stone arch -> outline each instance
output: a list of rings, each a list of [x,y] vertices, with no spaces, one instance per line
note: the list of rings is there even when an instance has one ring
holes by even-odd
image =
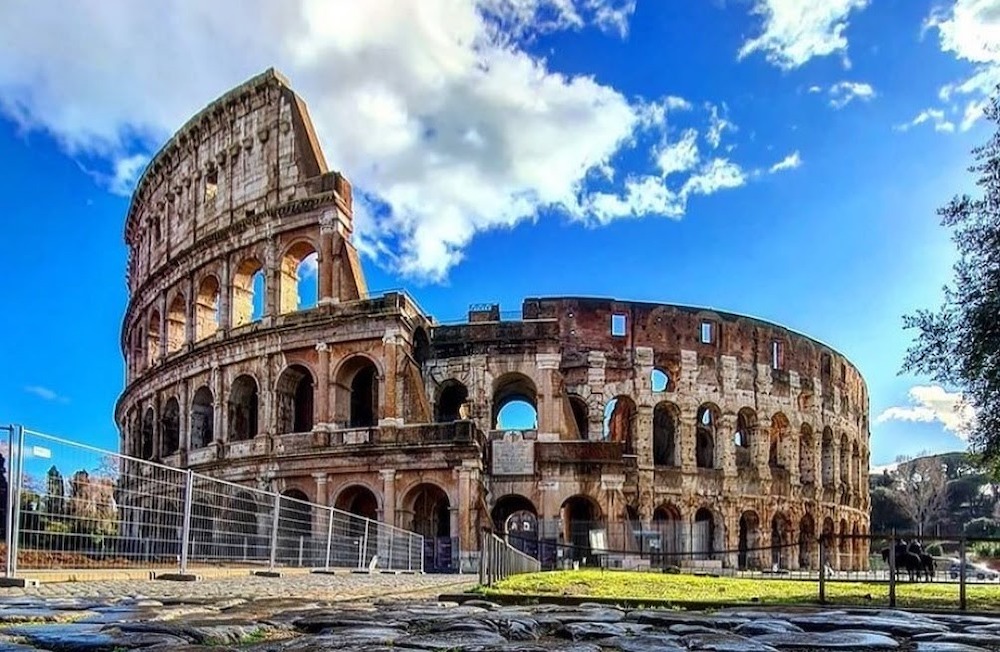
[[[312,432],[314,422],[314,383],[313,376],[309,368],[302,364],[292,364],[285,368],[279,376],[275,386],[275,404],[277,416],[277,434]]]
[[[684,524],[682,512],[675,504],[668,502],[661,505],[654,510],[652,520],[652,529],[658,533],[660,538],[660,549],[663,556],[662,565],[670,565],[679,566],[682,560],[681,556],[684,550]]]
[[[821,449],[822,483],[825,489],[833,486],[835,482],[834,473],[834,437],[832,429],[828,425],[822,430]]]
[[[800,521],[799,528],[799,568],[815,570],[819,568],[818,551],[816,539],[816,526],[815,521],[811,513],[806,512]]]
[[[811,426],[807,423],[803,423],[800,428],[799,445],[799,471],[800,483],[803,485],[814,485],[816,480],[815,475],[815,440]]]
[[[143,414],[141,429],[141,442],[140,457],[144,460],[149,460],[153,459],[155,452],[154,444],[155,434],[155,422],[154,411],[152,407],[147,407]]]
[[[838,530],[837,548],[838,564],[834,567],[841,570],[846,570],[852,568],[851,551],[851,540],[850,536],[851,532],[846,518],[841,518]]]
[[[432,351],[430,339],[425,328],[421,327],[417,327],[413,332],[413,336],[412,353],[414,361],[421,367],[431,357]]]
[[[770,536],[771,549],[770,560],[773,569],[792,569],[794,534],[792,522],[788,516],[781,511],[777,511],[773,516],[771,521]]]
[[[349,428],[370,428],[378,425],[380,409],[379,400],[381,377],[380,369],[373,359],[366,355],[358,353],[345,358],[338,367],[335,377],[336,381],[335,388],[336,396],[335,409],[337,422]]]
[[[317,248],[310,240],[301,239],[288,246],[281,258],[279,288],[279,314],[285,314],[314,307],[318,300],[318,285],[317,281],[318,271]],[[305,279],[311,279],[314,286],[309,296],[304,297]]]
[[[251,374],[241,374],[234,379],[230,387],[228,406],[228,431],[229,441],[234,442],[249,440],[256,436],[259,431],[258,413],[259,409],[259,393],[257,381]]]
[[[377,520],[379,511],[382,509],[379,494],[366,484],[360,483],[353,483],[340,490],[334,502],[335,508],[341,511],[366,519]]]
[[[850,466],[851,460],[850,453],[851,455],[850,443],[846,432],[841,432],[839,451],[840,473],[840,482],[847,487],[851,487],[851,477]]]
[[[200,341],[212,336],[218,331],[221,321],[219,312],[221,288],[218,278],[213,274],[206,274],[199,282],[195,303],[195,340]]]
[[[716,450],[717,432],[721,412],[715,404],[705,403],[698,408],[696,419],[696,436],[695,447],[696,467],[701,468],[716,468]]]
[[[414,486],[408,491],[404,500],[404,509],[410,513],[411,519],[407,529],[416,532],[432,542],[438,538],[452,538],[451,517],[451,503],[446,491],[436,484],[427,482],[421,482]]]
[[[190,437],[190,445],[192,449],[204,448],[214,441],[214,398],[210,389],[203,384],[195,391],[191,406]]]
[[[223,514],[224,523],[223,532],[228,531],[228,554],[235,559],[251,559],[261,557],[266,551],[262,537],[259,533],[259,506],[254,494],[248,491],[240,491],[230,498]]]
[[[466,385],[455,379],[449,379],[441,383],[436,403],[436,422],[445,423],[468,419],[469,417],[468,409],[469,391]]]
[[[680,420],[680,410],[673,404],[665,401],[657,404],[654,409],[653,416],[653,459],[654,465],[665,466],[677,466],[677,431]]]
[[[753,457],[754,443],[758,433],[758,421],[756,413],[752,408],[744,407],[737,412],[737,425],[734,440],[735,459],[737,468],[749,468],[753,466]]]
[[[170,397],[164,405],[161,421],[161,431],[162,435],[161,446],[161,456],[165,457],[171,455],[180,449],[180,406],[177,397]]]
[[[159,310],[154,308],[150,313],[147,326],[148,330],[148,335],[146,353],[146,358],[147,366],[152,366],[159,359],[161,352],[161,342],[160,338],[161,318]]]
[[[625,443],[625,454],[635,454],[635,432],[637,413],[636,404],[629,396],[619,395],[607,403],[604,412],[604,440]]]
[[[282,493],[279,499],[279,509],[278,518],[279,556],[287,563],[299,565],[308,561],[311,557],[310,540],[312,538],[313,510],[307,495],[301,489],[288,489]]]
[[[590,535],[591,529],[601,521],[601,509],[597,502],[589,496],[581,494],[576,494],[563,501],[560,511],[563,527],[563,539],[570,547],[568,554],[571,559],[581,561],[587,560],[592,554]]]
[[[586,401],[581,397],[574,394],[569,394],[568,399],[577,433],[581,440],[585,440],[589,439],[589,407]]]
[[[725,527],[723,518],[721,514],[707,506],[704,505],[694,512],[692,521],[690,549],[694,558],[703,560],[716,559],[721,551],[725,549]]]
[[[768,460],[768,465],[773,469],[788,469],[790,465],[788,446],[791,430],[788,418],[782,412],[777,412],[772,416],[769,437]]]
[[[863,479],[865,475],[862,470],[860,450],[856,441],[851,444],[851,473],[852,477],[851,488],[852,492],[860,493],[860,489],[864,483]]]
[[[739,519],[737,566],[741,569],[761,570],[762,535],[760,515],[754,510],[744,510]]]
[[[491,511],[491,519],[496,532],[506,537],[509,543],[526,554],[533,555],[537,553],[538,539],[538,521],[537,510],[532,501],[520,494],[508,494],[498,499]]]
[[[249,257],[236,266],[232,279],[231,324],[234,328],[242,326],[258,320],[262,317],[265,309],[267,285],[264,267],[257,258]]]
[[[537,390],[533,381],[526,375],[516,372],[509,372],[501,376],[494,381],[491,405],[491,425],[493,429],[513,429],[517,430],[537,428],[538,409],[537,396]],[[509,412],[515,414],[519,408],[523,413],[520,417],[525,419],[525,425],[531,425],[531,428],[512,427],[506,416],[501,414]],[[510,411],[508,406],[519,406]],[[528,423],[533,420],[534,424]]]
[[[177,292],[168,304],[166,330],[167,337],[166,350],[168,354],[174,353],[181,350],[186,342],[187,336],[187,305],[183,293]]]

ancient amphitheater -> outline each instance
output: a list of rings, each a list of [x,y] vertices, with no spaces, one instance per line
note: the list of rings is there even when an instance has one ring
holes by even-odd
[[[126,219],[129,303],[121,332],[128,380],[115,410],[124,452],[384,520],[426,534],[429,568],[474,567],[480,528],[492,523],[553,564],[586,557],[594,546],[623,550],[658,550],[685,564],[817,568],[817,535],[868,533],[868,396],[863,378],[848,360],[820,342],[758,319],[706,309],[589,298],[528,298],[516,319],[502,319],[498,305],[473,306],[465,323],[440,325],[403,291],[370,296],[352,237],[352,188],[345,176],[328,170],[304,104],[279,74],[269,70],[227,93],[191,119],[158,153],[139,182]],[[867,564],[867,543],[837,536],[831,564],[845,569]],[[522,420],[511,430],[509,406],[517,406]],[[314,275],[314,296],[302,296],[307,276]]]

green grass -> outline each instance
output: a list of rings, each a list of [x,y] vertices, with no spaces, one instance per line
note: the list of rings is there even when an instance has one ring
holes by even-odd
[[[486,595],[515,595],[566,596],[628,600],[638,602],[655,600],[706,606],[732,603],[789,604],[816,604],[818,600],[818,582],[812,581],[769,579],[748,579],[622,571],[581,570],[577,571],[557,571],[513,576],[491,588],[480,589]],[[901,583],[897,585],[897,607],[957,609],[959,602],[959,584]],[[870,606],[888,606],[889,585],[863,582],[828,582],[826,586],[827,601],[831,603]],[[969,610],[1000,610],[1000,585],[968,585],[966,595]]]

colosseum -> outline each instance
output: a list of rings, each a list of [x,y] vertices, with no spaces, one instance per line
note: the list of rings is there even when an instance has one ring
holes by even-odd
[[[614,564],[618,553],[638,550],[688,566],[739,568],[818,568],[818,536],[868,532],[868,397],[863,377],[849,361],[823,343],[759,319],[709,309],[577,297],[525,298],[518,319],[501,318],[499,305],[472,306],[464,323],[440,325],[404,291],[370,295],[352,236],[352,187],[344,176],[328,169],[304,103],[281,75],[270,69],[230,91],[189,120],[152,160],[138,183],[126,219],[129,300],[121,335],[128,379],[115,411],[125,453],[375,518],[424,534],[427,569],[467,571],[476,567],[480,528],[492,526],[552,566],[586,559],[608,549],[601,563]],[[834,535],[830,563],[837,569],[866,567],[867,541]]]

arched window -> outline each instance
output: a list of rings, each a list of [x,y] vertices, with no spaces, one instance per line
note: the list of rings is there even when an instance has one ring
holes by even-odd
[[[220,286],[216,277],[210,275],[203,278],[199,284],[195,308],[195,340],[200,341],[212,336],[217,332],[220,324],[220,317],[219,313],[220,305]]]
[[[669,384],[669,377],[667,373],[659,368],[655,368],[651,373],[651,387],[652,391],[657,393],[667,391]]]
[[[537,393],[533,382],[527,376],[517,373],[509,373],[495,380],[492,403],[492,424],[496,430],[531,430],[538,428],[537,415]]]
[[[466,386],[457,380],[451,379],[445,381],[441,386],[438,398],[436,419],[437,423],[446,423],[466,419],[468,415],[462,413],[467,409],[466,404],[468,400],[468,390]]]
[[[714,406],[706,404],[698,408],[696,428],[696,464],[698,468],[715,468],[715,443],[719,410]]]
[[[154,456],[155,421],[152,407],[146,409],[143,418],[141,432],[141,446],[140,457],[145,460],[151,460]]]
[[[774,415],[771,421],[769,451],[768,463],[771,468],[787,468],[788,464],[788,459],[787,445],[789,437],[790,425],[788,420],[783,413],[778,412]]]
[[[446,538],[451,538],[451,517],[450,502],[444,491],[435,485],[424,483],[416,486],[410,491],[404,504],[409,506],[412,517],[409,529],[425,537],[425,539]]]
[[[833,430],[828,426],[823,429],[821,445],[822,482],[824,487],[832,487],[835,481],[834,474],[834,445]]]
[[[800,432],[799,449],[799,467],[800,483],[804,485],[810,485],[815,483],[815,442],[811,427],[807,424],[802,424]]]
[[[282,258],[279,290],[280,294],[280,314],[285,314],[299,310],[315,307],[318,295],[318,268],[316,251],[312,244],[303,241],[291,246]]]
[[[312,506],[307,497],[302,491],[295,489],[284,491],[279,500],[278,524],[279,556],[287,563],[298,565],[299,550],[309,551],[312,532]]]
[[[337,395],[336,408],[338,422],[349,428],[368,428],[377,426],[379,415],[379,375],[377,367],[370,359],[362,355],[355,355],[343,363],[338,372],[336,388]]]
[[[190,445],[192,449],[204,448],[214,441],[214,417],[213,396],[211,390],[206,386],[200,386],[194,395],[191,409],[190,440]]]
[[[678,410],[671,404],[662,401],[654,407],[653,424],[653,457],[654,465],[665,466],[676,466],[676,426],[678,419]]]
[[[421,327],[417,327],[413,334],[413,357],[416,363],[421,366],[431,357],[431,344],[429,338],[425,329]]]
[[[851,482],[851,468],[850,464],[851,458],[851,451],[849,439],[846,433],[842,433],[840,440],[840,479],[843,484],[850,486]]]
[[[162,431],[161,456],[168,456],[178,451],[180,446],[180,407],[177,398],[171,397],[165,404],[163,411],[162,422]]]
[[[161,350],[160,332],[161,324],[161,319],[159,311],[153,310],[150,314],[148,330],[147,351],[147,365],[152,366],[159,359]]]
[[[754,510],[747,510],[742,513],[739,521],[738,544],[738,556],[737,561],[739,569],[761,569],[760,551],[761,545],[760,516]]]
[[[604,415],[604,441],[624,442],[626,454],[634,454],[634,435],[637,412],[635,402],[629,396],[619,396],[609,401],[605,408]]]
[[[711,559],[718,548],[716,544],[716,537],[720,535],[719,527],[717,528],[715,516],[709,508],[702,507],[695,513],[691,536],[691,549],[696,559]]]
[[[570,407],[572,412],[573,422],[576,428],[579,439],[585,440],[589,438],[589,409],[587,404],[580,396],[570,395],[568,398]]]
[[[276,388],[277,428],[279,434],[294,433],[304,433],[312,431],[314,406],[313,399],[314,392],[312,375],[308,369],[301,365],[291,365],[283,371],[279,377]]]
[[[262,264],[255,259],[247,259],[236,268],[232,283],[232,326],[235,328],[262,319],[265,304],[266,281]]]
[[[752,443],[757,433],[758,426],[756,413],[751,408],[744,408],[738,411],[737,420],[737,427],[734,437],[735,456],[737,468],[749,468],[753,465]]]
[[[247,375],[241,375],[234,380],[231,386],[228,406],[229,440],[234,442],[248,440],[258,435],[258,416],[259,400],[257,383],[253,378]]]
[[[167,353],[173,353],[182,349],[186,341],[186,327],[187,323],[186,308],[186,304],[184,296],[179,294],[175,295],[168,308],[167,317]]]

